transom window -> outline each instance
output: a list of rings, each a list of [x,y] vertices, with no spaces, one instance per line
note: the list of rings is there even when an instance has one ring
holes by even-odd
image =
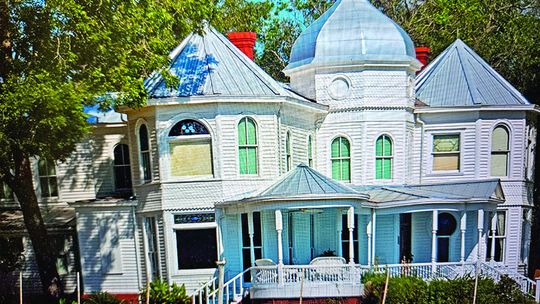
[[[40,183],[41,195],[43,197],[58,197],[58,189],[56,171],[55,165],[54,161],[43,159],[38,160],[38,170]]]
[[[510,148],[509,143],[509,132],[507,128],[503,126],[498,126],[493,130],[492,135],[491,160],[491,176],[508,176],[508,168]]]
[[[129,150],[128,145],[124,144],[118,144],[114,149],[114,159],[113,166],[114,170],[115,186],[116,190],[130,190],[132,186],[131,179],[130,165]]]
[[[332,178],[336,180],[347,181],[351,181],[350,154],[350,143],[345,137],[339,137],[334,139],[331,145],[331,156],[332,174]]]
[[[392,179],[393,154],[393,149],[392,142],[391,138],[387,135],[381,135],[376,142],[376,160],[375,165],[376,175],[376,179]]]
[[[460,171],[460,134],[450,134],[448,135],[433,135],[433,164],[432,171]]]
[[[150,150],[148,131],[147,127],[144,124],[139,127],[139,145],[141,161],[141,171],[144,183],[151,181],[152,177],[151,175]]]
[[[239,159],[239,168],[240,174],[244,175],[249,174],[257,174],[258,145],[257,144],[257,131],[255,123],[251,118],[245,117],[240,120],[238,127],[238,137]]]
[[[313,167],[313,154],[312,137],[310,136],[308,136],[308,165],[309,167]]]
[[[292,160],[291,141],[291,137],[290,132],[287,132],[286,139],[286,171],[290,171],[292,167]]]
[[[179,177],[186,176],[209,176],[213,175],[212,157],[211,148],[211,137],[206,127],[199,122],[194,120],[184,120],[179,122],[170,130],[169,135],[170,171],[171,176]]]

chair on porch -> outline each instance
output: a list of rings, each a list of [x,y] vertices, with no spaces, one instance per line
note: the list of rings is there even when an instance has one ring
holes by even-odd
[[[309,266],[316,266],[316,268],[311,271],[315,272],[313,278],[319,281],[340,281],[344,279],[345,275],[345,269],[341,266],[347,264],[345,259],[342,257],[317,257],[310,262]],[[338,267],[332,267],[336,265]]]
[[[260,284],[266,284],[264,283],[270,284],[277,283],[277,276],[278,278],[277,269],[277,264],[270,259],[265,258],[255,260],[255,265],[258,267],[264,267],[261,269],[256,269],[253,275],[253,282]]]

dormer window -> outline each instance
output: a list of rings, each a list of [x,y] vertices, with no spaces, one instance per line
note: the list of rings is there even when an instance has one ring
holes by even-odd
[[[211,145],[211,137],[207,128],[199,122],[194,120],[182,120],[172,127],[168,135],[170,158],[170,175],[174,177],[201,176],[213,176],[213,171]]]

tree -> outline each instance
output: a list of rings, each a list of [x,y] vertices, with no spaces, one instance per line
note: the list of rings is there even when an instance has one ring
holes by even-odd
[[[29,237],[33,246],[43,288],[49,296],[58,296],[62,293],[60,281],[54,262],[55,258],[34,191],[31,161],[33,157],[51,160],[63,160],[69,156],[88,129],[83,111],[83,105],[100,104],[104,109],[113,105],[142,106],[146,97],[143,85],[143,78],[168,63],[168,53],[177,42],[192,29],[200,29],[201,20],[212,17],[214,3],[209,0],[177,0],[141,1],[105,0],[99,1],[73,0],[63,1],[0,0],[0,179],[13,190],[21,207]],[[119,92],[113,95],[108,92]]]

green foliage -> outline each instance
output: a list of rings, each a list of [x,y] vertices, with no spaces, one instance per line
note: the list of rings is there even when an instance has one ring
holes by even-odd
[[[390,278],[388,287],[387,304],[471,304],[473,300],[474,290],[474,278],[470,277],[463,277],[451,280],[434,280],[427,282],[418,277],[410,276]],[[496,283],[492,279],[480,277],[478,282],[477,303],[482,304],[504,303],[513,304],[531,304],[535,302],[532,299],[520,291],[517,284],[511,279],[507,277],[503,277],[500,282]],[[362,279],[364,286],[364,295],[362,299],[362,303],[367,304],[375,304],[380,303],[383,298],[386,274],[365,274]]]
[[[165,282],[158,279],[150,283],[150,303],[146,304],[160,304],[177,303],[181,304],[184,303],[186,304],[191,303],[191,298],[186,294],[185,285],[179,286],[175,283],[170,286]],[[145,304],[147,292],[146,288],[140,291],[140,295],[143,300]]]
[[[117,299],[116,297],[106,292],[99,292],[91,294],[87,299],[84,300],[84,304],[123,304],[126,302],[125,301]]]
[[[3,248],[0,251],[0,273],[6,273],[11,272],[21,267],[24,260],[22,244],[21,238],[11,238],[3,236],[0,236],[0,248]]]

